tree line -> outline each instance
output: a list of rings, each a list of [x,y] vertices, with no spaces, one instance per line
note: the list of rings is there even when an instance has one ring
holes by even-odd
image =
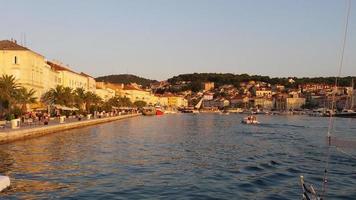
[[[224,73],[194,73],[190,74],[182,74],[168,79],[168,82],[173,85],[184,81],[189,83],[181,89],[187,90],[198,91],[202,88],[202,82],[214,82],[216,87],[227,84],[233,85],[237,88],[240,88],[240,83],[244,82],[253,81],[260,81],[268,83],[273,85],[276,84],[280,84],[285,86],[288,88],[295,88],[299,85],[308,83],[327,84],[331,85],[335,84],[335,77],[304,77],[300,78],[296,77],[273,77],[257,75],[240,74]],[[356,77],[347,76],[338,78],[338,86],[350,86],[353,78],[356,78]],[[294,83],[290,83],[289,80],[290,78],[294,80]]]
[[[92,91],[86,91],[82,88],[73,89],[59,85],[49,90],[38,99],[34,96],[36,92],[32,89],[29,90],[17,83],[14,76],[4,75],[0,79],[0,86],[1,90],[0,95],[0,119],[4,119],[9,120],[20,117],[28,111],[27,105],[36,103],[39,101],[46,105],[51,106],[59,105],[72,108],[74,107],[78,109],[78,114],[83,114],[94,113],[94,111],[110,111],[115,107],[142,107],[146,106],[146,102],[141,101],[131,102],[129,98],[123,97],[115,96],[105,101]]]
[[[111,75],[98,77],[94,80],[99,81],[113,83],[121,84],[125,84],[136,83],[143,86],[144,87],[149,87],[151,83],[153,83],[157,82],[156,80],[152,80],[140,77],[134,75],[126,74],[121,74],[117,75]]]

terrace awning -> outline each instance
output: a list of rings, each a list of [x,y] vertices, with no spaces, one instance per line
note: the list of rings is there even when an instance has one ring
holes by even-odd
[[[55,104],[56,105],[52,105],[57,109],[58,109],[66,111],[76,111],[80,109],[73,107],[69,107],[61,105]]]

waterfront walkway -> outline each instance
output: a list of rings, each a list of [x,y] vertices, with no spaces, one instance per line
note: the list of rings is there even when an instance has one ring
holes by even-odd
[[[36,137],[47,134],[57,132],[63,131],[76,128],[79,128],[92,125],[124,119],[134,117],[141,115],[142,114],[133,113],[135,114],[129,114],[114,116],[106,117],[91,119],[83,119],[79,121],[76,119],[66,119],[65,123],[59,123],[59,120],[54,120],[50,121],[48,125],[38,125],[24,126],[17,129],[13,129],[7,128],[0,129],[0,144],[7,143],[14,141],[23,139]]]

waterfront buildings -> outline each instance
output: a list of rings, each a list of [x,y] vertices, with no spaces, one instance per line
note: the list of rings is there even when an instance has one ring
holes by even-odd
[[[212,109],[217,108],[221,109],[225,107],[227,107],[231,104],[230,103],[227,99],[223,98],[218,98],[220,99],[209,100],[205,100],[202,102],[203,106],[203,108],[208,109]]]
[[[257,109],[258,108],[265,110],[272,110],[273,108],[273,102],[272,98],[262,97],[256,97],[254,100],[254,105]]]
[[[0,75],[10,75],[14,76],[19,84],[24,87],[28,89],[32,89],[36,92],[35,95],[38,99],[47,91],[55,86],[60,83],[60,73],[54,69],[46,63],[45,57],[25,47],[18,45],[16,41],[2,40],[4,41],[0,41]]]
[[[74,89],[78,88],[82,88],[87,91],[95,92],[96,86],[94,78],[84,73],[78,73],[65,66],[59,62],[52,61],[48,61],[40,54],[20,45],[16,41],[4,40],[0,42],[0,75],[12,75],[20,85],[28,89],[32,89],[36,92],[35,96],[39,100],[43,94],[50,89],[60,85]]]
[[[119,96],[128,98],[132,101],[130,102],[142,101],[146,102],[148,104],[155,105],[158,101],[158,97],[154,96],[151,92],[143,89],[136,84],[132,83],[134,84],[127,84],[123,86],[122,90],[119,91]]]
[[[188,103],[187,98],[186,100],[183,96],[177,95],[169,95],[167,96],[168,98],[168,106],[171,107],[176,108],[183,107],[187,107],[188,105]]]
[[[58,74],[58,84],[63,86],[66,87],[72,88],[74,90],[78,88],[82,88],[87,91],[90,91],[95,92],[96,87],[95,80],[94,78],[86,74],[82,73],[78,73],[74,71],[60,63],[55,61],[47,61],[47,64],[53,68]]]
[[[46,91],[59,85],[73,89],[82,88],[86,91],[90,91],[95,93],[103,99],[104,101],[116,96],[125,97],[129,98],[133,103],[137,101],[143,101],[150,105],[160,105],[166,107],[187,107],[188,103],[187,98],[191,100],[190,105],[194,105],[201,100],[203,100],[203,107],[230,107],[247,109],[252,108],[261,108],[265,110],[271,110],[273,109],[282,111],[300,109],[306,104],[316,107],[330,107],[333,85],[314,83],[304,83],[296,86],[294,79],[289,79],[287,85],[277,84],[272,84],[259,80],[245,80],[241,82],[231,83],[227,84],[223,83],[205,82],[199,83],[188,80],[183,80],[172,83],[168,81],[155,82],[151,84],[151,88],[143,88],[135,83],[125,84],[118,84],[102,82],[96,82],[94,78],[87,74],[76,72],[60,62],[56,61],[47,61],[45,57],[27,48],[17,44],[16,41],[4,40],[0,42],[0,75],[6,74],[14,76],[19,84],[28,89],[32,89],[36,91],[35,95],[39,100]],[[338,87],[336,92],[337,108],[347,108],[351,105],[355,106],[352,100],[355,101],[356,95],[352,93],[354,87]]]

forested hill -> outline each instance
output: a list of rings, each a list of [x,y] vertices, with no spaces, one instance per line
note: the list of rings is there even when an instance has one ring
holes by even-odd
[[[282,84],[288,86],[289,84],[288,79],[291,78],[295,81],[294,87],[300,84],[309,83],[316,83],[335,84],[335,77],[306,77],[300,78],[296,77],[272,78],[268,76],[253,75],[243,74],[219,73],[195,73],[191,74],[183,74],[173,77],[167,80],[172,84],[182,81],[187,81],[199,83],[209,81],[213,82],[217,85],[230,84],[234,85],[238,87],[239,83],[252,80],[257,81],[261,81],[266,82],[272,84]],[[356,77],[347,76],[349,77],[343,77],[338,79],[338,85],[343,86],[350,86],[352,78],[354,78],[356,83]]]
[[[119,74],[117,75],[113,75],[103,76],[95,78],[96,81],[102,81],[112,83],[124,83],[122,84],[136,83],[143,86],[143,87],[147,87],[150,86],[151,83],[157,82],[156,80],[152,80],[136,76],[137,75],[125,74]]]

